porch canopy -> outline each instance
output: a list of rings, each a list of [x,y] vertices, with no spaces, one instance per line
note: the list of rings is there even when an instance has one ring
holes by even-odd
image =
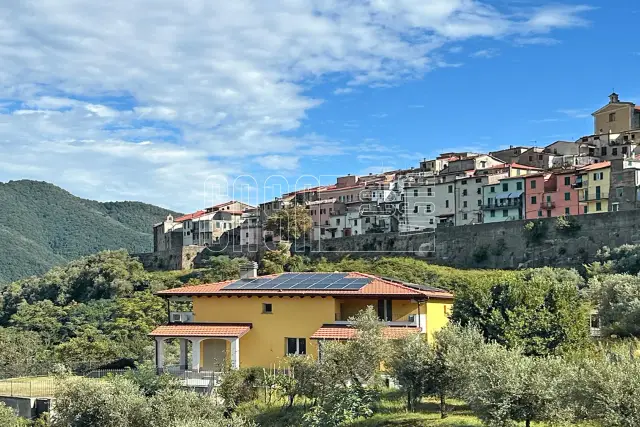
[[[252,323],[236,324],[218,324],[204,323],[198,324],[190,323],[188,324],[181,324],[161,325],[154,330],[148,335],[155,338],[156,342],[156,363],[158,370],[163,369],[164,365],[164,341],[167,339],[176,338],[180,338],[180,365],[182,369],[186,369],[187,363],[187,341],[191,341],[192,345],[192,358],[191,369],[197,372],[200,368],[200,345],[202,341],[209,339],[222,339],[230,342],[231,346],[231,363],[234,368],[239,367],[240,355],[239,339],[251,330]]]
[[[311,337],[311,339],[320,340],[347,340],[355,338],[357,331],[355,328],[349,325],[341,325],[327,324],[318,329]],[[399,339],[414,334],[418,333],[422,330],[418,327],[402,326],[388,326],[383,329],[383,337],[390,339]]]

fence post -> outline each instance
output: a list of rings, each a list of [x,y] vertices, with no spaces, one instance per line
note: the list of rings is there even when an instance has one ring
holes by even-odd
[[[30,389],[29,392],[29,397],[32,397],[32,381],[30,381],[29,384],[30,387],[28,388]]]
[[[12,398],[13,396],[13,380],[10,380],[10,394]]]

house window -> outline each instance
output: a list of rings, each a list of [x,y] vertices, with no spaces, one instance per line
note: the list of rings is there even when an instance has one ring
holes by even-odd
[[[615,148],[612,148],[612,154],[613,156],[617,156],[617,147],[613,147]]]
[[[482,179],[480,178],[476,178],[475,181],[477,183],[481,183],[482,181]]]
[[[628,153],[628,147],[622,147],[622,154],[625,155]]]
[[[480,188],[477,189],[477,193],[478,195],[482,194],[482,189]]]
[[[463,215],[463,219],[466,220],[467,220],[468,216],[467,213],[464,213]]]
[[[418,213],[418,206],[414,206],[414,211],[412,212],[417,213]]]
[[[486,161],[482,161],[480,162],[481,164],[481,168],[485,168],[486,166]]]
[[[453,187],[454,186],[450,185],[448,187],[448,193],[453,193]]]
[[[467,208],[467,201],[464,201],[463,204],[463,208]]]
[[[588,214],[588,206],[585,205],[583,209],[583,213],[586,214]]]
[[[326,229],[322,228],[320,230],[320,235],[325,235],[325,230]]]
[[[249,233],[247,231],[246,235],[247,239],[249,237]]]
[[[385,300],[378,300],[378,319],[385,321],[392,321],[392,300],[387,299]]]
[[[491,194],[492,193],[495,193],[495,188],[493,185],[490,189]]]
[[[503,210],[503,217],[508,217],[508,210]]]
[[[543,213],[542,214],[542,210],[538,210],[538,217],[542,217]]]
[[[495,212],[493,209],[490,213],[490,217],[495,217]]]
[[[606,156],[607,154],[607,147],[601,147],[601,154],[602,156]]]
[[[467,180],[462,180],[461,183],[462,185],[466,185],[467,184]]]
[[[616,120],[616,113],[614,112],[609,114],[609,122],[615,122]]]
[[[536,196],[532,196],[531,199],[531,204],[533,205],[537,204],[537,198]]]
[[[571,199],[570,195],[571,196],[570,192],[565,192],[564,195],[564,200],[567,201],[571,200]]]
[[[570,184],[571,179],[568,175],[567,177],[564,177],[564,184],[565,186],[569,186]]]
[[[432,192],[432,188],[427,188],[427,196],[429,196],[429,197],[433,195]]]
[[[623,187],[619,187],[617,188],[616,189],[616,193],[617,197],[623,197],[624,189]]]
[[[612,203],[612,212],[618,212],[619,210],[619,203]]]
[[[271,303],[263,303],[262,306],[262,313],[265,314],[272,314],[273,312],[273,308]]]
[[[445,207],[448,208],[449,208],[449,200],[446,200],[445,203]]]
[[[336,218],[336,224],[339,225],[340,225],[340,218]]]
[[[482,205],[482,200],[479,199],[477,202],[477,205],[480,206]]]
[[[530,188],[532,189],[536,189],[537,182],[534,180],[533,179],[530,183]]]
[[[467,196],[468,192],[467,194],[467,189],[464,189],[463,192],[462,196],[463,194],[463,196]]]
[[[306,338],[286,338],[286,355],[306,355]]]
[[[508,191],[508,183],[503,183],[502,186],[502,191],[506,191],[504,192]]]
[[[432,207],[430,204],[426,206],[426,211],[427,213],[431,213],[432,211]]]
[[[522,190],[522,182],[517,182],[516,185],[516,190],[518,191]]]
[[[602,209],[601,202],[597,202],[596,205],[596,211],[601,211]]]
[[[354,226],[357,226],[358,224],[358,222],[356,218],[354,221]]]
[[[367,217],[365,220],[365,223],[368,223],[366,224],[370,223],[370,218]]]
[[[570,215],[570,209],[571,208],[567,207],[565,209],[565,215],[568,215],[566,216]]]
[[[532,162],[533,160],[533,156],[530,155],[529,158],[529,162]]]
[[[414,196],[417,197],[418,197],[418,191],[416,188],[414,191]]]
[[[538,160],[543,160],[543,155],[541,154],[539,155],[538,156]]]

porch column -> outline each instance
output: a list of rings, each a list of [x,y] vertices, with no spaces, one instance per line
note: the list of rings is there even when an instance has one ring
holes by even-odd
[[[180,342],[179,368],[181,370],[186,370],[188,365],[187,358],[187,339],[185,338],[180,338],[179,342]]]
[[[234,338],[230,340],[231,346],[231,367],[234,369],[239,369],[240,365],[240,361],[239,338]]]
[[[161,371],[164,367],[164,338],[160,337],[156,337],[155,342],[156,340],[156,368],[158,372]]]
[[[199,371],[200,367],[200,343],[204,340],[201,338],[197,338],[199,339],[191,339],[192,345],[192,363],[191,370],[195,371]]]

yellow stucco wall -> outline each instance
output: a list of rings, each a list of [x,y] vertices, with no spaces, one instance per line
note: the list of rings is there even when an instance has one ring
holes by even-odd
[[[345,320],[370,305],[377,309],[377,299],[346,299],[298,297],[235,297],[193,297],[194,322],[239,323],[253,323],[252,329],[240,339],[240,365],[244,367],[255,366],[270,367],[279,365],[285,356],[285,338],[306,338],[307,354],[317,358],[317,341],[309,338],[324,324],[332,324],[336,318]],[[452,304],[451,300],[432,300],[421,303],[419,311],[417,303],[409,300],[392,300],[392,321],[406,321],[409,314],[421,314],[426,316],[427,339],[431,339],[433,333],[446,325]],[[205,340],[201,345],[201,364],[207,365],[207,349],[220,348]],[[271,303],[273,308],[272,314],[263,314],[263,303]],[[230,345],[226,342],[226,354],[230,354]]]
[[[588,207],[588,214],[607,212],[609,211],[609,194],[610,190],[611,168],[609,167],[608,167],[590,171],[584,176],[588,181],[587,189],[589,198],[593,199],[596,194],[596,188],[600,186],[601,200],[590,200],[580,203],[581,214],[585,213],[583,209],[585,203]],[[603,172],[603,180],[594,180],[594,173],[599,173]],[[583,199],[585,189],[579,189],[579,197],[581,201]],[[597,211],[597,203],[601,203],[601,209]]]
[[[334,322],[335,303],[333,298],[287,297],[280,298],[260,297],[226,297],[218,298],[197,297],[193,298],[193,310],[196,322],[232,322],[253,323],[252,329],[240,339],[240,366],[258,366],[269,367],[277,364],[285,357],[285,338],[306,338],[307,354],[317,356],[317,343],[309,338],[322,324]],[[271,303],[273,308],[273,314],[263,314],[263,303]]]
[[[427,340],[431,341],[433,338],[433,334],[448,324],[450,313],[452,312],[453,302],[449,300],[430,299],[425,304],[426,308],[427,328],[426,332]]]

